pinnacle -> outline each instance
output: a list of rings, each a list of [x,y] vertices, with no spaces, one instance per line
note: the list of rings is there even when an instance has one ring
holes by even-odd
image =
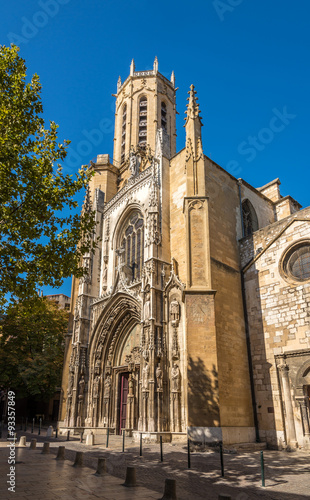
[[[187,99],[188,103],[187,106],[187,110],[186,112],[188,117],[196,118],[199,117],[200,119],[200,114],[199,116],[200,111],[198,102],[198,98],[196,96],[197,92],[194,87],[193,83],[190,87],[190,91],[188,92],[189,96]]]

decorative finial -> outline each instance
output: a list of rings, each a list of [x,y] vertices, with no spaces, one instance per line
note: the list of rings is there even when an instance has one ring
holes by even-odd
[[[122,84],[121,80],[121,76],[119,76],[117,84],[117,91],[118,93]]]
[[[171,78],[171,82],[173,86],[174,88],[175,86],[175,75],[174,71],[172,71]]]
[[[132,59],[130,67],[130,76],[134,76],[135,68],[135,66],[134,59]]]
[[[188,92],[189,96],[187,99],[189,101],[187,105],[186,115],[186,124],[189,118],[195,119],[198,118],[202,126],[199,106],[198,102],[198,98],[196,96],[197,93],[193,84],[190,87],[190,91]]]
[[[157,73],[158,71],[158,59],[156,55],[155,58],[153,68],[154,72]]]

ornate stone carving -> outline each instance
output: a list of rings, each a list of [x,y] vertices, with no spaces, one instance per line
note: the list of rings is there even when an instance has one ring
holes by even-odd
[[[111,376],[108,374],[105,379],[104,384],[104,398],[108,398],[110,395],[111,383]]]
[[[180,306],[178,301],[175,298],[171,301],[170,306],[170,319],[172,323],[173,326],[177,326],[179,325],[180,313]]]
[[[136,153],[132,150],[131,149],[129,156],[129,170],[131,174],[131,176],[135,176],[139,173],[138,162]]]
[[[132,374],[129,375],[128,390],[128,395],[129,397],[133,397],[134,395],[134,385],[133,378]]]
[[[149,208],[147,212],[146,225],[147,233],[146,235],[145,246],[149,246],[150,244],[154,244],[159,245],[161,242],[161,236],[159,222],[159,209],[158,190],[157,183],[152,182],[151,187],[151,191],[149,201]]]
[[[137,176],[131,177],[126,185],[106,204],[104,213],[106,215],[123,204],[126,204],[128,201],[128,196],[129,190],[133,194],[139,190],[143,186],[148,184],[150,180],[149,179],[152,175],[152,167],[147,167],[144,171],[140,172]]]
[[[284,360],[282,361],[277,366],[278,370],[282,373],[283,373],[283,374],[288,372],[289,368],[287,364],[286,364]]]
[[[173,329],[172,350],[172,356],[174,360],[179,359],[179,355],[178,338],[178,334],[177,329],[175,326]]]
[[[79,399],[83,399],[84,395],[85,383],[84,375],[82,375],[80,379],[79,384],[78,395]]]
[[[149,364],[147,363],[145,363],[145,365],[142,371],[142,388],[143,390],[147,390],[148,389],[149,377],[149,370],[150,372]]]
[[[156,370],[156,376],[157,388],[158,390],[162,390],[163,388],[163,374],[160,363],[158,363]]]
[[[180,377],[181,377],[179,368],[177,364],[175,362],[171,371],[171,388],[172,392],[179,392],[180,390]]]
[[[147,290],[145,296],[145,301],[143,310],[144,312],[144,321],[148,321],[151,316],[151,309],[150,296],[150,292],[151,291]]]
[[[74,379],[74,370],[72,366],[69,369],[70,374],[69,377],[67,393],[68,397],[71,396],[72,396],[73,385]]]
[[[99,389],[100,381],[100,377],[97,375],[94,380],[93,387],[93,398],[98,398],[99,396]]]

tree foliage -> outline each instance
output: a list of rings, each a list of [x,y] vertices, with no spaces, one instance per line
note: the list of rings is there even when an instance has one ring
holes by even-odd
[[[47,400],[54,394],[56,387],[60,387],[63,361],[65,335],[68,323],[68,313],[46,298],[32,298],[19,303],[10,304],[0,322],[0,387],[14,389],[17,397],[33,396],[40,400]]]
[[[92,173],[84,165],[74,179],[69,175],[65,175],[59,162],[65,159],[69,141],[65,141],[61,144],[57,142],[57,125],[51,121],[49,128],[45,128],[39,78],[36,73],[27,84],[25,62],[18,54],[19,48],[13,45],[10,47],[0,46],[0,282],[0,303],[5,303],[6,294],[24,298],[35,295],[37,288],[46,285],[59,287],[65,278],[73,274],[80,276],[84,273],[80,266],[81,256],[95,244],[90,236],[95,225],[93,213],[85,211],[81,216],[76,213],[77,203],[74,199],[76,194],[87,185]]]

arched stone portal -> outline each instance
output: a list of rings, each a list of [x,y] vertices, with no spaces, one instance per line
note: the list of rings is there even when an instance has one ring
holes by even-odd
[[[140,333],[141,309],[138,301],[129,295],[122,293],[114,296],[112,300],[103,308],[94,326],[90,347],[90,357],[87,415],[86,424],[93,427],[108,427],[114,429],[116,433],[120,433],[123,428],[130,430],[136,429],[138,424],[139,380],[140,382]],[[96,308],[93,312],[95,318],[96,314]]]

